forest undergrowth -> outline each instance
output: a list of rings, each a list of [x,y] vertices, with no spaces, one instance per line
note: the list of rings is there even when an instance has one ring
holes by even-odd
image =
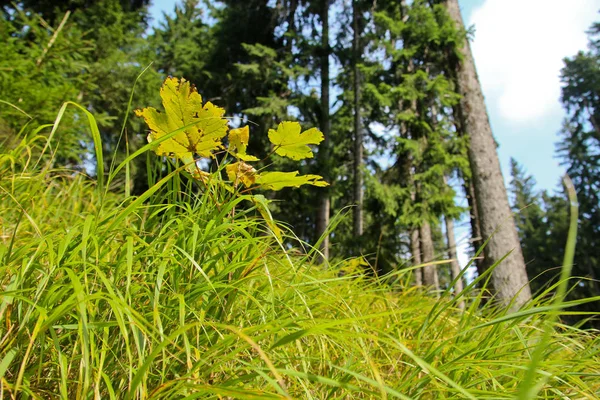
[[[513,314],[483,297],[489,274],[478,278],[461,293],[442,292],[438,297],[412,285],[411,267],[377,278],[358,260],[333,260],[326,266],[317,263],[319,251],[295,239],[292,228],[281,226],[279,235],[244,194],[236,196],[209,180],[202,186],[184,178],[180,167],[167,170],[141,197],[128,195],[128,162],[152,148],[149,144],[106,172],[97,171],[106,181],[91,178],[82,172],[53,167],[50,142],[39,134],[41,127],[0,155],[0,398],[144,399],[243,398],[247,399],[446,398],[547,398],[595,399],[600,391],[600,341],[596,331],[585,331],[561,323],[556,313],[567,314],[569,307],[588,300],[566,303],[548,297],[554,287]],[[98,156],[103,159],[95,122],[88,114]]]

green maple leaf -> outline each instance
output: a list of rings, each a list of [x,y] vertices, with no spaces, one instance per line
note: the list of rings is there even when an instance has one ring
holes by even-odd
[[[269,139],[275,146],[275,153],[281,156],[287,157],[296,160],[300,160],[308,158],[313,158],[313,153],[309,145],[316,145],[325,139],[323,135],[318,129],[313,128],[301,133],[301,125],[297,122],[281,122],[278,126],[277,130],[270,129],[268,135]]]
[[[195,155],[202,157],[210,157],[214,151],[222,148],[221,139],[227,135],[228,123],[223,117],[225,110],[208,102],[202,106],[202,98],[194,86],[184,79],[169,77],[164,82],[160,91],[163,106],[165,111],[161,112],[152,107],[148,107],[141,110],[135,110],[136,115],[144,118],[151,131],[147,140],[151,142],[184,127],[189,126],[171,138],[160,143],[155,150],[159,156],[173,156],[187,163],[194,160]],[[191,167],[195,170],[195,164]]]
[[[264,189],[277,191],[287,187],[299,187],[306,184],[320,187],[324,187],[329,185],[327,182],[323,181],[321,176],[309,174],[310,175],[299,175],[298,170],[293,172],[266,172],[261,174],[256,177],[256,183]]]

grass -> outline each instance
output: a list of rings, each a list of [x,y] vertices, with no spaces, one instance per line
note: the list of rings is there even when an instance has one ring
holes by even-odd
[[[246,198],[235,199],[215,185],[196,192],[182,183],[177,170],[170,172],[139,198],[106,189],[115,186],[115,174],[100,182],[75,172],[53,168],[45,157],[37,164],[36,149],[49,147],[34,135],[0,156],[0,398],[141,399],[245,398],[250,399],[289,398],[311,399],[384,398],[547,398],[594,399],[600,392],[600,342],[596,331],[584,331],[561,324],[556,318],[570,304],[539,298],[515,314],[482,301],[481,294],[469,286],[462,294],[468,305],[462,312],[449,292],[438,299],[410,285],[410,271],[402,270],[384,280],[364,275],[352,261],[339,261],[326,270],[312,262],[312,254],[283,246],[251,208],[238,207]],[[127,170],[127,160],[115,168]]]

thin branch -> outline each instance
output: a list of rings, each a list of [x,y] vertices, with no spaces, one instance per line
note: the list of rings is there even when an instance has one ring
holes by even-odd
[[[56,39],[66,23],[70,15],[70,11],[68,10],[65,14],[58,27],[55,31],[47,45],[38,59],[37,60],[35,65],[39,67],[45,57],[50,49],[53,45]]]

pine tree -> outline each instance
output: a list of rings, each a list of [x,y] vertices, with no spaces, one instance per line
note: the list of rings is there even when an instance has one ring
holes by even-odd
[[[155,29],[152,38],[152,43],[157,55],[156,65],[157,69],[166,75],[182,77],[195,84],[201,94],[212,75],[206,69],[207,62],[214,45],[208,24],[204,20],[207,16],[204,8],[199,8],[199,0],[187,0],[175,6],[173,17],[167,13],[163,14],[163,19]]]
[[[462,97],[460,103],[462,124],[469,137],[469,157],[483,237],[490,239],[484,250],[485,264],[489,266],[507,256],[492,272],[492,288],[498,300],[507,305],[514,299],[513,308],[518,308],[531,298],[527,274],[515,224],[512,216],[496,150],[496,143],[493,137],[489,120],[469,43],[465,37],[460,59],[455,62],[457,86]],[[465,30],[457,0],[446,0],[445,4],[449,14],[455,22],[457,29]]]
[[[0,16],[0,99],[15,106],[0,103],[0,146],[12,148],[23,138],[18,134],[22,127],[27,126],[26,134],[44,124],[52,124],[60,107],[66,100],[75,100],[89,78],[89,70],[85,58],[91,50],[91,44],[83,38],[83,33],[72,22],[68,13],[52,27],[38,15],[27,10],[18,9]],[[83,161],[84,143],[89,143],[91,137],[81,132],[86,132],[83,124],[79,122],[68,113],[61,128],[57,133],[60,143],[56,150],[56,161],[77,168]]]
[[[584,278],[577,289],[572,295],[579,297],[588,297],[600,295],[600,257],[598,252],[600,232],[600,165],[598,161],[600,154],[600,25],[596,23],[589,32],[590,40],[588,51],[579,53],[573,57],[565,59],[565,66],[561,73],[563,85],[561,100],[567,112],[567,116],[561,135],[561,140],[557,146],[558,154],[576,188],[578,197],[580,216],[574,268],[574,274]],[[585,305],[585,311],[599,312],[600,306],[598,302]]]
[[[354,116],[354,163],[353,167],[354,185],[354,200],[355,206],[353,210],[353,234],[356,238],[360,238],[363,233],[363,140],[361,102],[361,80],[360,65],[363,51],[361,42],[362,26],[362,15],[359,2],[353,0],[352,7],[353,30],[352,67],[353,72]]]
[[[147,26],[147,1],[106,0],[90,3],[82,0],[58,1],[45,0],[41,1],[2,2],[2,10],[5,21],[15,22],[22,17],[30,18],[34,21],[31,25],[36,31],[39,25],[57,27],[56,40],[51,42],[51,32],[46,42],[36,44],[42,48],[51,43],[46,52],[34,58],[37,65],[30,69],[33,79],[29,84],[46,97],[48,93],[39,89],[45,86],[51,87],[56,84],[65,86],[57,91],[57,97],[48,97],[49,104],[42,111],[55,115],[63,101],[76,101],[94,113],[100,128],[106,160],[110,163],[115,152],[124,151],[127,143],[134,147],[143,141],[145,135],[131,135],[132,132],[141,132],[141,125],[137,119],[129,118],[125,127],[130,140],[121,137],[122,122],[126,119],[127,106],[133,84],[144,67],[150,63],[149,46],[142,36]],[[160,84],[160,76],[150,69],[139,81],[132,106],[155,103],[158,97],[154,88]],[[89,138],[82,136],[88,129],[78,129],[73,135],[62,135],[61,148],[71,141],[76,146],[89,146]],[[21,38],[16,30],[12,39],[19,37],[21,46],[34,48],[33,42],[41,39],[30,31]],[[62,161],[60,155],[56,162],[66,162],[75,167],[83,168],[80,154],[85,152],[80,149],[74,155]],[[45,69],[52,72],[52,76],[38,73]],[[39,102],[35,107],[41,110]]]
[[[457,136],[450,128],[450,114],[448,109],[458,99],[444,75],[442,60],[443,49],[453,40],[454,24],[440,12],[440,6],[433,7],[425,1],[416,1],[409,5],[405,3],[379,3],[367,13],[373,16],[373,22],[365,34],[366,56],[361,67],[363,74],[363,125],[366,137],[376,149],[368,159],[366,171],[373,175],[366,177],[365,228],[362,247],[376,254],[394,255],[398,262],[412,253],[414,264],[432,261],[438,258],[445,249],[435,244],[431,232],[439,232],[439,219],[442,214],[455,208],[454,192],[443,184],[444,175],[455,169],[464,157],[456,143]],[[425,283],[435,288],[437,274],[430,272],[434,267],[429,269]],[[384,166],[378,161],[379,156],[393,158],[392,165]],[[374,123],[385,126],[383,136],[371,130]],[[380,53],[385,50],[384,60],[373,55]],[[420,269],[416,273],[417,283],[421,282]],[[392,233],[396,237],[384,238]]]
[[[564,243],[558,243],[558,247],[552,247],[548,245],[557,241],[553,239],[557,232],[548,223],[546,213],[551,211],[545,210],[543,200],[544,194],[536,192],[534,178],[526,174],[524,170],[515,160],[511,158],[511,177],[510,192],[512,196],[512,208],[515,214],[515,221],[519,235],[528,273],[532,280],[531,285],[533,291],[537,292],[555,282],[558,275],[558,268],[562,262],[561,256]],[[566,227],[566,218],[562,226]]]
[[[321,27],[320,71],[321,88],[320,105],[320,126],[325,138],[324,143],[321,144],[318,155],[320,170],[325,180],[330,182],[331,178],[329,171],[331,163],[329,147],[331,142],[330,133],[330,76],[330,63],[329,61],[331,50],[329,43],[329,18],[330,0],[322,0],[320,13]],[[319,192],[319,200],[316,222],[316,236],[321,237],[326,233],[329,224],[331,203],[329,190],[325,188]],[[321,245],[321,250],[324,260],[329,260],[329,235],[326,235]]]

